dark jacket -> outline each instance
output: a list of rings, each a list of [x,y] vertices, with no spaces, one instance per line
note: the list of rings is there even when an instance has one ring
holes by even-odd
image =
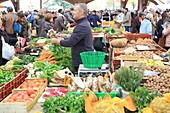
[[[132,27],[132,31],[130,32],[135,33],[139,33],[139,31],[141,23],[139,20],[139,17],[137,17],[133,20]]]
[[[82,18],[76,21],[77,25],[74,30],[70,38],[68,39],[62,40],[60,43],[61,46],[67,47],[71,47],[72,61],[72,63],[74,67],[78,67],[82,62],[80,57],[80,53],[83,52],[88,51],[92,51],[94,50],[92,38],[92,33],[90,25],[86,17],[85,17],[83,18]]]
[[[93,27],[98,27],[98,26],[97,22],[101,23],[101,20],[100,20],[98,15],[90,15],[89,19],[90,21],[90,25]]]
[[[2,58],[2,42],[1,37],[4,37],[5,42],[8,43],[9,43],[11,39],[6,33],[7,32],[3,32],[1,29],[0,32],[0,66],[3,65],[5,65],[8,60]]]
[[[56,32],[60,32],[64,30],[67,30],[67,28],[64,24],[64,17],[63,16],[59,16],[55,21],[54,25],[54,29]]]
[[[156,30],[157,34],[157,37],[160,38],[162,37],[162,32],[164,29],[162,26],[164,22],[165,19],[160,19],[157,24]]]
[[[109,21],[109,13],[106,12],[103,16],[103,20],[108,21]]]
[[[51,22],[45,21],[44,20],[40,26],[39,31],[39,32],[38,36],[41,37],[46,37],[47,39],[47,36],[48,30],[52,29],[52,27],[50,23]]]
[[[44,16],[41,15],[40,14],[38,19],[34,19],[33,24],[34,28],[35,26],[38,32],[38,28],[39,29],[41,24],[44,20]]]

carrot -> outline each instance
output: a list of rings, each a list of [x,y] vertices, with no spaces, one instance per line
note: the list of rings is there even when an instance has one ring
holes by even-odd
[[[57,62],[55,61],[51,61],[48,63],[57,64]]]
[[[52,57],[48,59],[48,62],[52,61],[56,58]]]

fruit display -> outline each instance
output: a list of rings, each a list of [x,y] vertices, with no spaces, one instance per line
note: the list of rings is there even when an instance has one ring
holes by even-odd
[[[30,89],[32,90],[28,89],[30,90],[22,90],[24,91],[20,90],[18,91],[16,90],[4,100],[1,102],[6,103],[11,103],[22,102],[26,102],[28,106],[34,99],[35,99],[38,94],[37,90]]]
[[[19,89],[39,89],[40,91],[41,87],[48,81],[45,79],[26,79],[25,82],[24,82],[20,85]]]
[[[43,94],[43,98],[46,98],[44,99],[51,97],[51,96],[54,97],[55,95],[55,97],[59,96],[63,96],[67,94],[68,92],[68,90],[64,88],[49,88],[45,89],[45,92]]]
[[[141,63],[145,63],[147,67],[148,66],[164,66],[164,65],[160,60],[156,60],[148,59],[149,60],[144,59],[142,60],[138,60],[137,62]]]
[[[159,93],[161,94],[168,93],[170,92],[170,74],[168,73],[161,73],[161,74],[157,76],[153,75],[154,76],[148,76],[144,77],[145,83],[144,81],[143,86],[147,87],[149,90],[149,92],[153,92],[151,91],[155,90]]]

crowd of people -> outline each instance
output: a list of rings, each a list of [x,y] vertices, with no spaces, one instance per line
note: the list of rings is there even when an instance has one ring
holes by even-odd
[[[50,38],[46,35],[50,29],[54,29],[57,33],[67,29],[71,26],[76,26],[77,29],[74,29],[73,33],[70,39],[64,42],[63,39],[57,41],[52,39],[53,42],[63,46],[67,46],[71,47],[76,45],[78,43],[77,47],[81,48],[80,45],[84,43],[78,44],[82,41],[80,39],[87,36],[91,37],[91,31],[89,31],[89,27],[84,24],[90,25],[90,28],[95,27],[99,27],[102,25],[102,21],[114,21],[117,25],[125,27],[125,31],[135,33],[143,33],[152,35],[153,39],[158,43],[160,39],[164,38],[165,44],[165,48],[169,50],[170,44],[170,19],[169,14],[170,16],[170,10],[161,11],[152,9],[148,10],[146,9],[141,12],[137,11],[130,12],[127,8],[114,10],[114,11],[109,10],[105,10],[97,11],[95,10],[91,11],[86,9],[88,8],[83,5],[78,5],[80,7],[75,7],[69,10],[60,9],[55,12],[50,12],[47,10],[35,10],[31,13],[32,12],[26,12],[20,11],[14,14],[12,7],[7,7],[7,14],[3,13],[0,20],[0,35],[4,37],[6,43],[10,45],[15,46],[19,38],[17,37],[21,37],[27,41],[24,42],[28,42],[32,37],[32,31],[34,30],[37,37],[43,37]],[[13,27],[14,22],[18,23],[21,27],[21,31],[16,33]],[[0,39],[0,58],[0,66],[6,62],[1,61],[5,59],[2,58],[2,42]],[[91,46],[92,41],[89,41],[90,44],[85,45],[87,50],[91,50],[95,49]],[[76,18],[76,14],[81,15],[77,20]],[[81,10],[84,14],[79,14]],[[78,54],[84,50],[82,47],[82,51],[78,52]],[[75,10],[75,8],[77,8],[78,13]],[[74,47],[72,49],[78,51]],[[23,47],[26,44],[22,44]],[[77,64],[74,66],[77,68]],[[75,54],[74,52],[71,54]]]

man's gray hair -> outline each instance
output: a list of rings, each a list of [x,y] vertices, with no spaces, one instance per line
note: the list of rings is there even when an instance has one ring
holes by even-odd
[[[79,7],[79,10],[83,11],[85,16],[89,13],[88,12],[87,5],[84,3],[76,3],[78,4],[74,4]]]

